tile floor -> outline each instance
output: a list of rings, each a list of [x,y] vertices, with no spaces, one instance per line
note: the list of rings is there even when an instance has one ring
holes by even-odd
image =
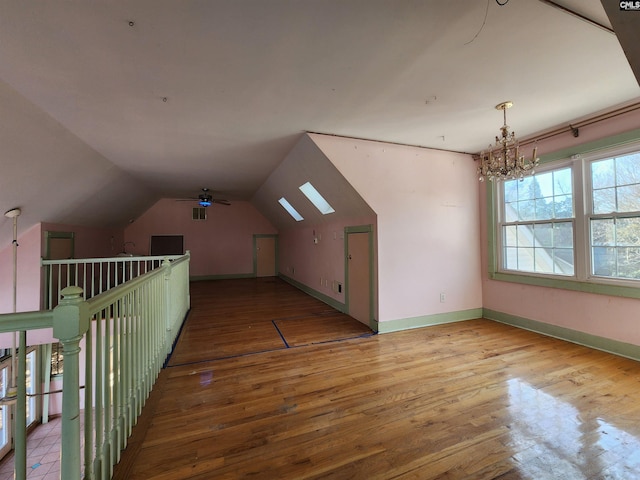
[[[37,426],[29,435],[27,439],[27,478],[31,480],[59,480],[60,472],[60,423],[61,417],[51,419],[47,424]],[[13,451],[0,461],[0,480],[14,480]]]

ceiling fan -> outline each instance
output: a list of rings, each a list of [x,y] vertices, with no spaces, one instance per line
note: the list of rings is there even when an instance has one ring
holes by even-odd
[[[202,188],[202,193],[199,194],[198,197],[192,197],[178,200],[181,201],[197,201],[201,207],[210,207],[213,203],[227,206],[231,205],[229,201],[225,199],[214,198],[210,193],[209,189],[205,187],[206,188]]]

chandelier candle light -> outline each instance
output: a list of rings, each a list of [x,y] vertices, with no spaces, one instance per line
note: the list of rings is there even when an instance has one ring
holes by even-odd
[[[488,178],[490,181],[497,180],[510,180],[517,179],[522,180],[524,176],[529,174],[533,175],[535,172],[534,168],[539,165],[539,158],[536,156],[538,147],[534,147],[531,159],[525,159],[524,155],[520,154],[519,147],[519,143],[515,136],[515,132],[510,132],[506,120],[506,109],[513,107],[513,102],[507,101],[496,105],[495,109],[504,111],[504,125],[500,128],[501,132],[501,137],[496,136],[495,145],[489,145],[488,150],[482,151],[480,155],[480,159],[481,163],[477,171],[481,182]]]

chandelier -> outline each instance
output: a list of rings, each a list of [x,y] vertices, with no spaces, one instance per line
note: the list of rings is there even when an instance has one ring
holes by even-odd
[[[504,124],[500,129],[501,133],[500,137],[496,136],[495,145],[489,145],[488,149],[481,152],[480,157],[480,165],[477,171],[481,182],[488,178],[490,181],[497,180],[510,180],[517,179],[522,180],[526,175],[535,173],[534,169],[539,163],[539,159],[536,155],[538,147],[534,147],[532,157],[526,160],[519,150],[519,143],[515,136],[515,132],[510,132],[509,127],[506,122],[506,110],[514,105],[511,101],[498,104],[495,108],[504,112]]]

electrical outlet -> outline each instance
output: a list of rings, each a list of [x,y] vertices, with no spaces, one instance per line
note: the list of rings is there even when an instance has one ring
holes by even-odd
[[[440,295],[440,303],[445,303],[446,299],[446,294],[443,292],[441,292]]]

